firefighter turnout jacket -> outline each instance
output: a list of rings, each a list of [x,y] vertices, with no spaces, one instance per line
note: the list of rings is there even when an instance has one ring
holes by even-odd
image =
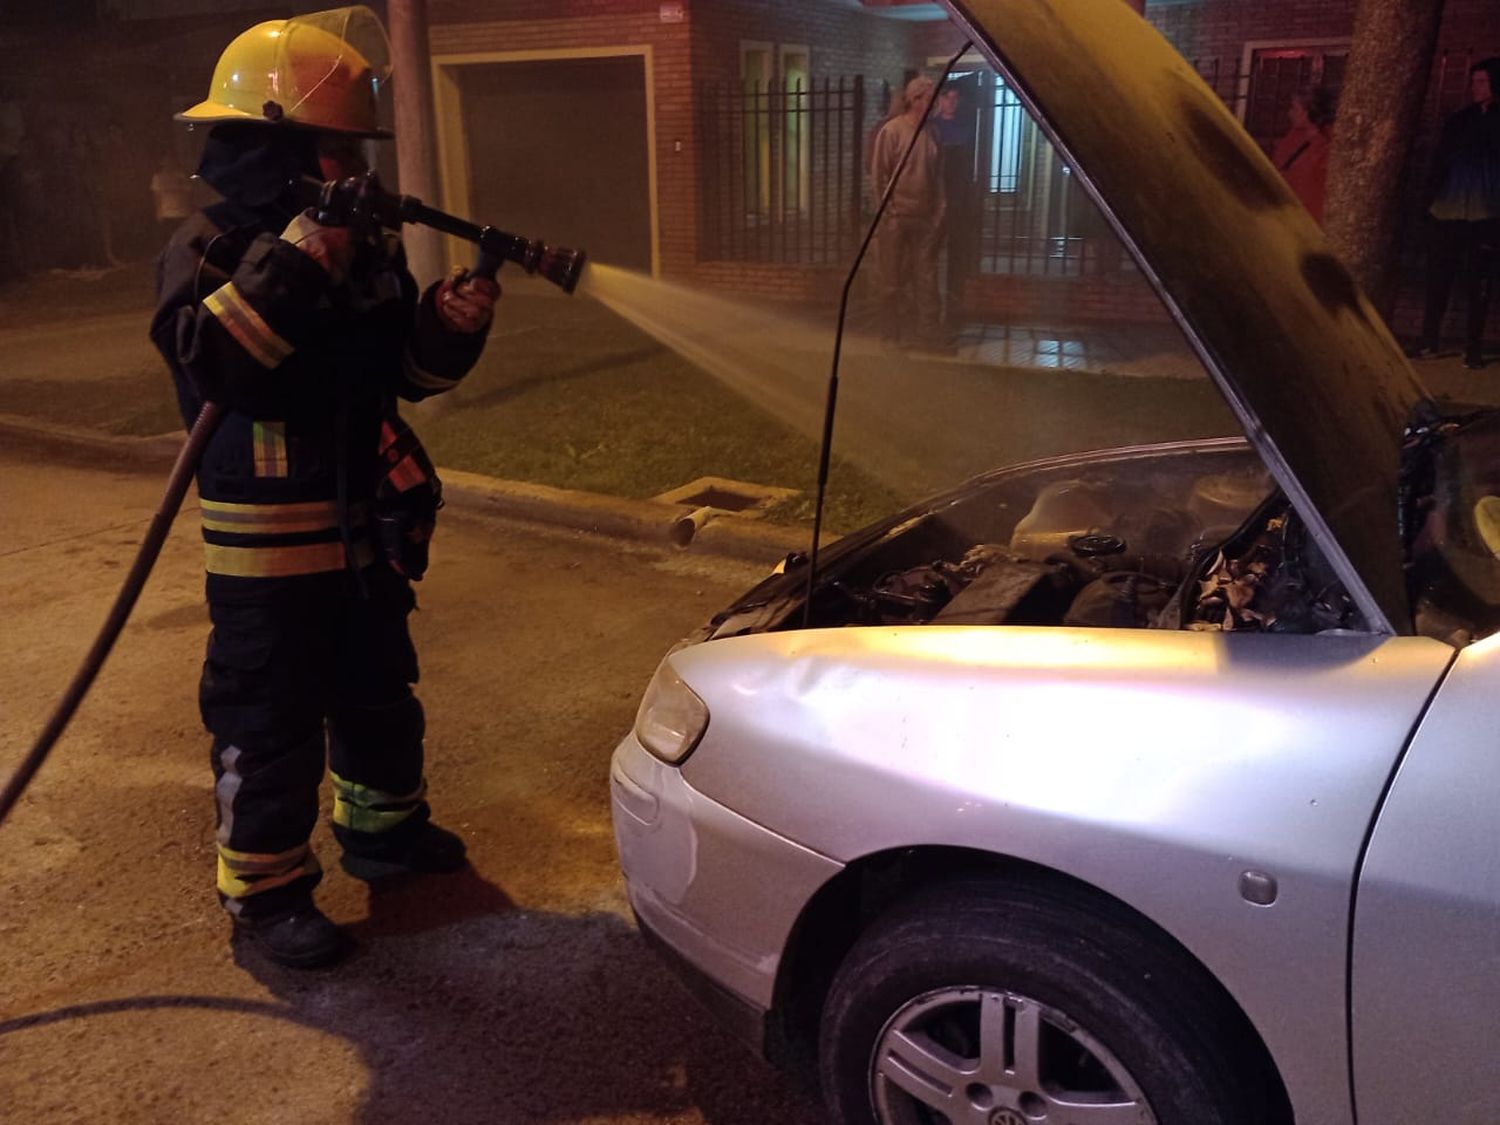
[[[361,245],[348,278],[334,281],[320,264],[294,245],[295,225],[282,236],[290,216],[277,207],[253,208],[226,200],[192,216],[174,235],[158,263],[158,306],[149,331],[171,370],[184,423],[191,426],[205,399],[225,407],[224,418],[206,450],[198,475],[208,576],[232,578],[284,578],[363,567],[375,559],[370,507],[379,487],[403,492],[426,484],[431,464],[396,412],[397,399],[415,401],[454,388],[478,358],[487,335],[453,333],[437,318],[434,284],[419,298],[398,241],[387,234]]]

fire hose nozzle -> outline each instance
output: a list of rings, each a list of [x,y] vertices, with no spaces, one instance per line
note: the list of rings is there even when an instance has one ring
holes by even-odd
[[[385,192],[374,173],[325,183],[311,177],[298,177],[288,184],[289,197],[300,207],[315,207],[319,223],[399,229],[402,224],[418,223],[476,244],[481,252],[473,274],[493,278],[503,261],[514,262],[529,274],[537,274],[571,294],[575,290],[587,259],[586,251],[551,246],[541,240],[524,238],[490,226],[483,227],[428,206],[416,197]]]
[[[543,246],[538,266],[538,273],[570,294],[575,291],[588,257],[584,250],[559,247]]]
[[[486,226],[479,236],[480,255],[474,274],[493,277],[501,261],[513,261],[527,273],[540,276],[571,294],[575,291],[587,259],[586,251],[552,246],[538,239],[529,240]]]

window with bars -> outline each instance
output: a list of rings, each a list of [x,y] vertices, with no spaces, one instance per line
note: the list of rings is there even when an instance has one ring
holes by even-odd
[[[834,266],[845,262],[859,239],[865,179],[864,140],[870,115],[863,78],[803,78],[793,47],[786,72],[793,81],[765,84],[748,79],[736,84],[702,84],[697,93],[697,116],[700,139],[700,251],[703,259]]]

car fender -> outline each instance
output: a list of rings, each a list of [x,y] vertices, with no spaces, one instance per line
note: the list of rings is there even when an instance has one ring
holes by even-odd
[[[1500,1041],[1500,838],[1495,811],[1500,799],[1500,756],[1495,753],[1495,732],[1500,722],[1500,635],[1493,635],[1462,650],[1436,696],[1401,763],[1373,831],[1360,876],[1352,938],[1352,1013],[1354,1069],[1360,1120],[1365,1125],[1396,1125],[1432,1114],[1432,1084],[1412,1079],[1413,1046],[1431,1050],[1445,1088],[1443,1115],[1453,1121],[1500,1122],[1500,1089],[1496,1082],[1496,1046]]]
[[[682,771],[689,785],[759,825],[843,864],[893,849],[936,845],[977,849],[1058,870],[1119,899],[1171,934],[1225,986],[1265,1040],[1301,1118],[1331,1123],[1348,1120],[1346,981],[1350,899],[1359,852],[1395,764],[1454,653],[1450,647],[1428,638],[1342,634],[1311,636],[1001,627],[924,627],[800,631],[733,638],[683,648],[671,657],[675,669],[709,707],[710,725]]]

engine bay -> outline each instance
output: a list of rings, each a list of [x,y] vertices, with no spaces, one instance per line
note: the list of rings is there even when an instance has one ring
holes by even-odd
[[[910,567],[887,571],[862,588],[843,581],[829,584],[847,603],[850,624],[1053,625],[1094,628],[1183,628],[1202,631],[1315,632],[1356,627],[1358,614],[1336,577],[1312,547],[1300,522],[1280,495],[1257,510],[1252,520],[1220,544],[1196,537],[1181,550],[1132,550],[1130,540],[1101,526],[1073,532],[1059,549],[1040,555],[1019,553],[1012,544],[977,543],[956,559],[939,558]]]
[[[1096,463],[997,480],[905,518],[874,539],[834,559],[820,572],[807,622],[814,627],[854,625],[1012,625],[1303,633],[1362,628],[1362,616],[1297,516],[1258,461],[1237,453]],[[803,625],[802,598],[793,612],[775,612],[776,601],[750,599],[715,620],[714,636]]]

